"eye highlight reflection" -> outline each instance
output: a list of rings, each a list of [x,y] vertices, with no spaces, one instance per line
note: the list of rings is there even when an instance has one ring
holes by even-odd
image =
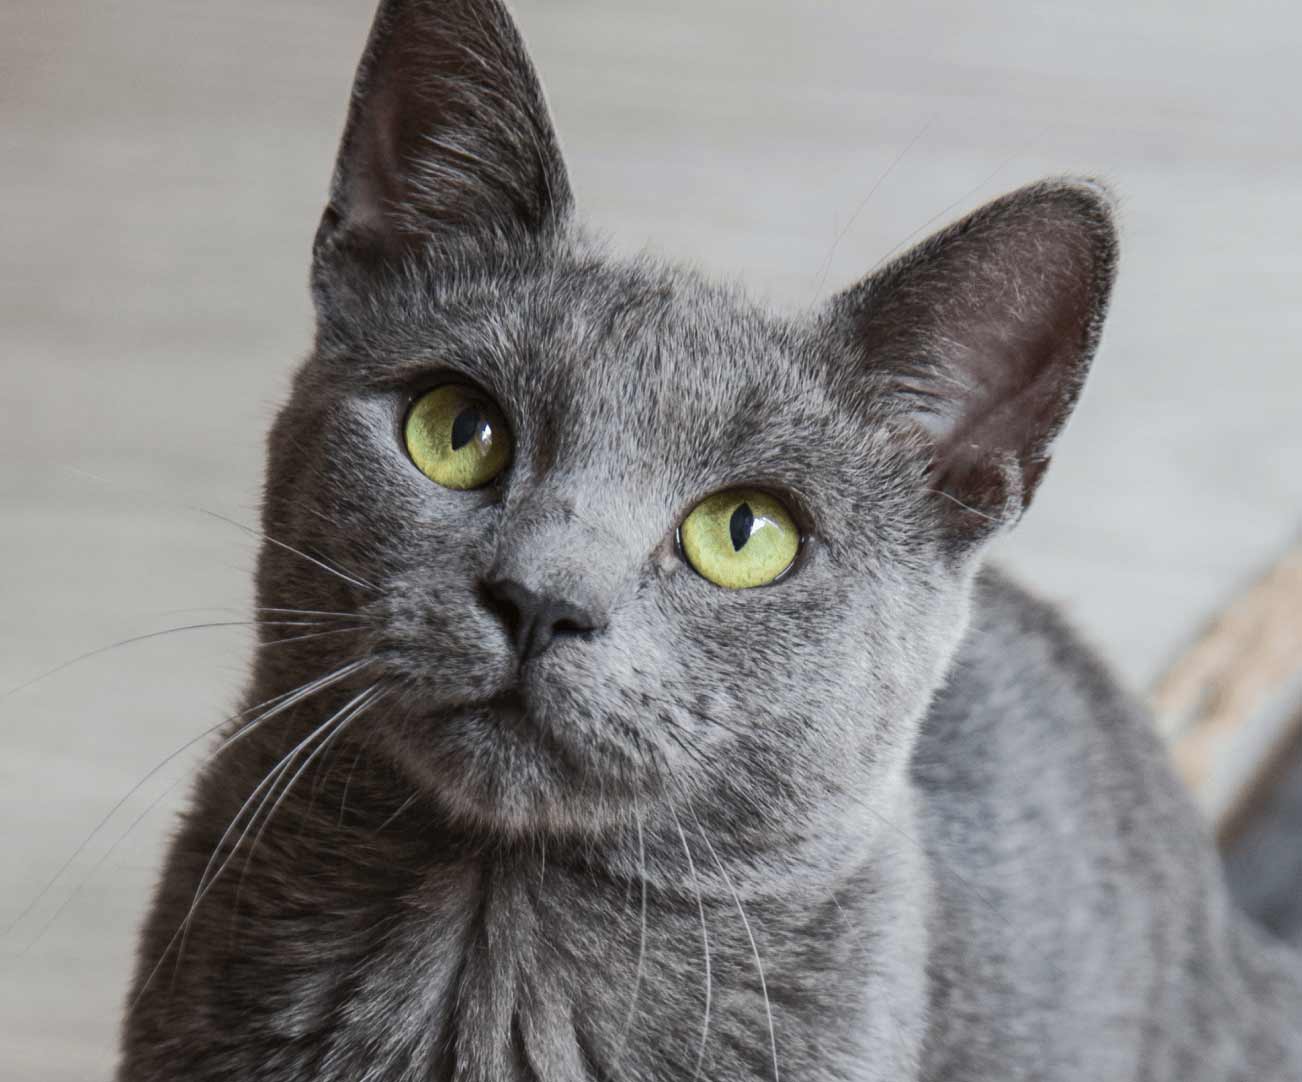
[[[511,460],[512,440],[500,410],[482,394],[468,387],[451,384],[434,389],[417,400],[408,414],[404,434],[408,454],[425,475],[443,487],[456,490],[474,489],[489,483],[503,472]]]
[[[769,584],[782,575],[792,564],[800,547],[800,533],[791,515],[776,498],[758,489],[740,488],[717,493],[700,502],[686,518],[680,530],[680,542],[684,555],[693,568],[706,579],[727,589],[746,589]]]

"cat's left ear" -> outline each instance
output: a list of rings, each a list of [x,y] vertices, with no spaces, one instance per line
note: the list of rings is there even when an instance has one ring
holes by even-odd
[[[342,261],[383,262],[400,258],[410,249],[471,234],[514,240],[556,227],[571,209],[571,190],[538,80],[512,18],[498,0],[382,0],[357,74],[330,195],[314,248],[314,272],[318,277]]]
[[[1075,404],[1097,343],[1115,274],[1117,242],[1109,193],[1091,181],[1061,180],[1034,185],[993,201],[833,300],[830,316],[841,354],[850,353],[853,363],[836,366],[855,392],[899,422],[928,457],[928,492],[943,528],[962,549],[1021,517],[1045,471],[1054,440]]]

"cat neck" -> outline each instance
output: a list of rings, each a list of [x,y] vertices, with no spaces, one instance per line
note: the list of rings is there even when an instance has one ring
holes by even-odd
[[[617,1077],[624,1062],[672,1064],[668,1077],[770,1078],[819,1063],[822,1076],[871,1080],[909,1077],[923,1029],[929,888],[913,833],[910,789],[903,783],[887,813],[891,828],[865,829],[853,845],[843,839],[773,845],[761,853],[712,834],[708,816],[645,814],[636,829],[583,839],[496,839],[453,823],[430,797],[404,789],[400,771],[364,742],[342,742],[318,779],[305,772],[251,848],[200,908],[188,951],[220,955],[199,966],[248,967],[263,959],[250,978],[305,1015],[342,1058],[361,1048],[396,1059],[417,1053],[391,1044],[393,1018],[422,1018],[419,1055],[434,1065],[453,1046],[466,1079],[524,1078],[524,1062],[536,1078]],[[292,742],[279,735],[249,742],[205,777],[190,831],[219,832]],[[308,990],[346,986],[346,1010],[332,997],[315,1008]],[[184,843],[198,853],[218,848],[216,835]]]

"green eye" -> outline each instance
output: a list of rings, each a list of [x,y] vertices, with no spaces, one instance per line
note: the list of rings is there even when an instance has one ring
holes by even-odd
[[[447,488],[459,490],[473,489],[489,483],[509,465],[512,450],[511,437],[499,409],[482,395],[468,387],[450,384],[436,388],[420,398],[409,411],[405,426],[405,444],[412,460],[430,479]]]
[[[800,545],[800,532],[788,511],[772,496],[754,489],[743,488],[718,493],[705,499],[693,509],[682,524],[680,538],[684,554],[695,570],[711,582],[729,589],[743,589],[770,584],[791,566]]]

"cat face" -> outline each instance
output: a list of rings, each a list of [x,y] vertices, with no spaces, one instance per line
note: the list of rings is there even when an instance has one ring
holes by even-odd
[[[812,780],[790,772],[804,758],[813,772],[840,765],[892,740],[918,712],[936,676],[936,640],[953,640],[955,593],[926,520],[921,468],[826,379],[826,345],[817,331],[788,324],[692,277],[651,266],[608,267],[557,247],[526,264],[499,266],[451,284],[432,276],[408,294],[385,292],[372,323],[334,341],[309,364],[277,429],[271,476],[296,480],[271,490],[269,532],[310,551],[331,552],[374,591],[311,575],[318,588],[336,582],[349,597],[319,597],[320,606],[357,605],[379,630],[369,645],[401,720],[389,734],[404,761],[462,810],[524,829],[555,817],[589,822],[594,802],[653,801],[675,785],[701,798],[721,786],[762,804]],[[741,487],[760,489],[787,506],[803,537],[792,568],[772,585],[726,589],[692,569],[677,536],[686,516],[705,496]],[[419,470],[404,441],[404,420],[425,391],[442,385],[472,388],[496,405],[510,433],[511,464],[489,484],[469,491],[443,487]],[[587,628],[557,631],[546,648],[533,654],[515,640],[521,616],[493,594],[503,580],[592,614]]]
[[[260,603],[359,613],[369,630],[361,652],[385,699],[367,723],[378,746],[456,816],[507,833],[597,831],[667,802],[731,824],[735,832],[809,831],[845,802],[897,776],[915,727],[964,628],[967,583],[982,543],[1026,506],[1085,371],[1111,280],[1112,236],[1102,195],[1085,184],[1042,185],[993,204],[803,320],[780,318],[681,269],[605,259],[572,222],[568,184],[532,70],[508,18],[496,3],[384,4],[363,62],[313,266],[319,339],[272,434],[265,517],[267,534],[342,569],[350,579],[318,573],[282,546],[267,544],[260,569]],[[714,530],[724,564],[744,560],[755,529],[781,530],[775,565],[738,585],[684,549],[684,523],[705,498],[728,492]],[[303,647],[317,666],[339,666],[359,654],[327,638]],[[429,460],[478,453],[485,470],[441,475]],[[420,420],[430,401],[451,403],[428,424]]]

